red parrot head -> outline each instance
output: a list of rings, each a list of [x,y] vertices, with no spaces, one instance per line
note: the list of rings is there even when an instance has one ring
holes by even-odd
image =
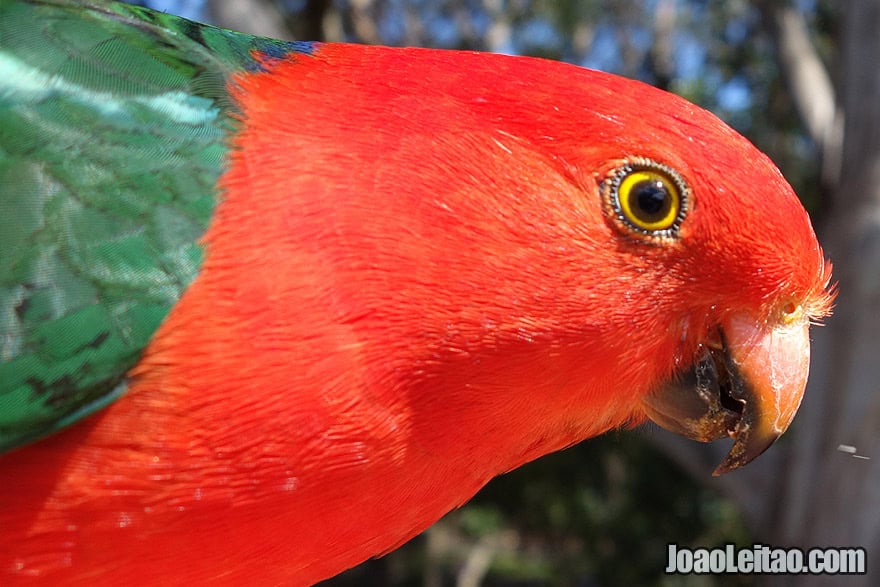
[[[265,234],[282,257],[314,250],[307,263],[320,263],[327,300],[297,308],[292,320],[316,332],[301,316],[319,322],[330,302],[333,323],[346,323],[379,401],[408,402],[408,421],[421,444],[440,454],[456,455],[452,446],[485,447],[472,458],[493,474],[615,426],[649,417],[662,426],[703,442],[730,435],[737,440],[718,472],[743,465],[766,449],[790,424],[805,387],[809,357],[808,325],[829,312],[829,271],[807,215],[788,183],[768,158],[713,115],[677,97],[631,80],[542,60],[460,53],[451,61],[442,52],[361,48],[321,46],[312,57],[242,81],[240,99],[246,125],[227,185],[230,194],[247,185],[238,220],[243,235]],[[297,211],[273,223],[240,221],[262,197]],[[344,117],[325,96],[334,94],[346,103]],[[277,117],[277,104],[289,103],[289,117]],[[278,145],[304,156],[279,157]],[[221,240],[208,233],[217,259]],[[432,425],[440,421],[456,422],[452,428]],[[230,240],[233,256],[241,242]]]
[[[646,414],[658,425],[693,439],[706,442],[729,436],[736,441],[715,475],[743,466],[767,449],[789,426],[799,406],[809,371],[809,325],[829,314],[833,296],[829,291],[831,264],[826,263],[807,216],[788,183],[769,160],[713,116],[672,99],[667,105],[681,110],[653,111],[641,120],[626,120],[627,130],[640,126],[643,144],[626,145],[620,159],[610,162],[597,179],[604,219],[617,248],[616,258],[627,265],[618,269],[638,285],[640,300],[654,305],[654,319],[667,321],[666,330],[679,337],[680,344],[673,354],[674,370],[640,399]],[[649,315],[652,309],[642,303],[624,311],[631,315]],[[661,139],[667,141],[662,153],[656,147]]]
[[[796,197],[772,165],[762,159],[759,166],[745,166],[747,170],[765,171],[750,178],[733,170],[725,183],[695,174],[689,182],[664,164],[638,159],[617,169],[601,188],[606,197],[606,214],[621,233],[658,249],[641,252],[678,278],[677,286],[687,297],[686,307],[672,312],[671,326],[679,330],[683,344],[675,359],[679,366],[674,374],[641,399],[647,415],[658,425],[693,439],[706,442],[729,436],[736,440],[729,454],[715,471],[717,475],[744,465],[762,453],[787,429],[799,407],[809,372],[809,325],[828,314],[832,297],[826,292],[830,274],[803,208],[793,204]],[[706,200],[730,198],[721,205],[700,205],[701,192]]]

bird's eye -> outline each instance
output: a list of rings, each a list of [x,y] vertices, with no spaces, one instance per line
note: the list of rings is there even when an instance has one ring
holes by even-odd
[[[679,175],[668,166],[645,159],[639,159],[627,163],[614,171],[605,182],[603,186],[607,206],[619,222],[623,223],[625,229],[654,237],[675,237],[687,210],[688,189]]]

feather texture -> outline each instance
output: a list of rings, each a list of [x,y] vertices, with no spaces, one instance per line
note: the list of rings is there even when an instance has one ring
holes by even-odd
[[[234,128],[226,80],[236,71],[260,67],[254,56],[309,50],[309,45],[267,40],[213,28],[120,3],[2,1],[0,5],[0,183],[3,187],[0,216],[0,333],[0,452],[65,426],[115,400],[127,387],[126,371],[135,364],[148,340],[198,272],[203,256],[198,240],[207,226],[219,194],[215,188],[227,151],[226,135]]]

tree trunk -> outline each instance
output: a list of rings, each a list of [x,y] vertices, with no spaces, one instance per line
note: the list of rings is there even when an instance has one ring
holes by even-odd
[[[827,220],[820,230],[821,240],[834,263],[834,272],[841,288],[834,315],[825,327],[815,331],[812,380],[803,405],[787,473],[788,483],[783,498],[782,518],[773,530],[778,543],[804,546],[850,546],[867,548],[868,568],[875,568],[880,554],[880,366],[880,77],[877,64],[880,60],[880,0],[852,0],[845,5],[840,59],[843,73],[839,93],[845,117],[840,181],[833,191]],[[799,584],[837,584],[833,577],[813,577]],[[842,446],[854,447],[861,459],[837,449]],[[876,573],[873,584],[869,577],[861,577],[861,585],[876,584]]]

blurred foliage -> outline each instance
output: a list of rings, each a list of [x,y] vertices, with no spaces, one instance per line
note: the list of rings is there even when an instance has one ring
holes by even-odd
[[[474,578],[489,586],[566,585],[748,585],[753,581],[733,576],[663,576],[668,543],[707,548],[728,543],[749,544],[753,541],[731,502],[720,497],[704,482],[698,483],[652,447],[641,434],[620,431],[544,458],[495,480],[464,508],[449,515],[427,532],[386,557],[369,562],[325,583],[332,586],[407,585],[468,585]],[[804,131],[775,60],[772,37],[756,0],[623,0],[614,2],[602,0],[277,0],[293,31],[297,19],[316,19],[329,40],[496,51],[563,60],[636,78],[671,90],[715,112],[772,156],[812,212],[820,210],[822,192],[816,148]],[[799,0],[793,3],[806,15],[821,55],[830,63],[837,45],[838,5],[830,0]],[[205,21],[210,13],[210,3],[193,0],[186,5]],[[233,28],[247,29],[247,22]]]
[[[756,2],[747,0],[559,0],[439,0],[336,0],[327,10],[339,26],[331,29],[335,40],[462,49],[486,50],[562,60],[636,78],[677,93],[714,112],[745,135],[776,161],[812,213],[818,211],[821,195],[816,148],[804,131],[775,59],[773,43]],[[822,54],[830,61],[835,44],[839,5],[829,0],[801,0],[795,3],[807,16]],[[287,2],[302,9],[310,2]]]

